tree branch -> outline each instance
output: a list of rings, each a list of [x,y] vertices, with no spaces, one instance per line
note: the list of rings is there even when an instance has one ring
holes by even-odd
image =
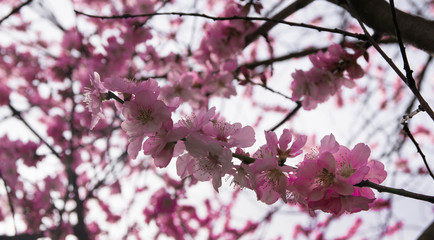
[[[305,7],[310,4],[314,0],[298,0],[293,3],[281,11],[271,18],[271,19],[278,20],[283,20],[300,9]],[[254,32],[250,34],[246,37],[245,46],[249,45],[252,42],[258,38],[259,36],[267,34],[269,30],[270,30],[278,23],[270,21],[265,23],[261,26]]]
[[[429,166],[425,156],[420,147],[418,143],[413,136],[408,127],[408,125],[406,121],[404,121],[403,124],[403,129],[408,136],[411,140],[415,146],[417,150],[417,151],[420,155],[421,156],[424,163],[431,177],[434,179],[434,176]]]
[[[33,240],[45,237],[43,233],[37,233],[35,234],[20,234],[12,236],[0,236],[0,239],[3,240]]]
[[[268,131],[273,131],[275,130],[287,121],[298,112],[299,109],[301,108],[302,104],[300,101],[296,101],[297,105],[292,111],[287,114],[284,119]]]
[[[323,51],[327,50],[327,46],[323,48],[318,48],[320,49],[314,48],[310,48],[306,49],[296,52],[289,53],[285,55],[283,55],[279,57],[272,58],[260,61],[253,62],[244,64],[241,66],[244,66],[249,69],[253,69],[259,66],[264,65],[266,66],[271,64],[275,62],[285,61],[286,60],[299,57],[303,57],[312,54],[316,53],[319,51]]]
[[[118,15],[108,16],[103,16],[88,14],[74,9],[74,13],[92,18],[107,19],[120,19],[137,18],[146,17],[170,15],[179,16],[186,16],[199,17],[209,19],[216,21],[236,20],[249,21],[262,21],[271,22],[275,25],[278,23],[295,27],[301,27],[315,30],[328,32],[340,34],[344,36],[351,37],[361,40],[366,40],[366,38],[363,34],[359,34],[353,33],[339,29],[335,28],[334,29],[322,27],[317,26],[309,24],[292,22],[271,18],[261,17],[246,17],[240,16],[220,17],[212,16],[204,14],[197,13],[175,12],[159,12],[140,14],[135,15],[129,14]]]
[[[363,181],[355,185],[355,186],[360,187],[369,187],[375,189],[380,192],[386,192],[406,197],[415,199],[432,203],[434,203],[434,196],[425,195],[412,192],[402,189],[393,188],[384,186],[377,184],[374,183],[367,180],[363,180]]]
[[[351,15],[357,14],[362,21],[377,32],[386,34],[392,36],[396,36],[396,32],[394,26],[393,19],[389,4],[383,0],[349,0],[354,9],[355,12],[350,11],[349,6],[343,3],[339,0],[328,0],[328,1],[340,6],[349,11]],[[434,52],[434,21],[427,20],[421,17],[412,15],[398,10],[397,9],[396,14],[401,33],[402,38],[404,42],[411,44],[418,48],[433,54]]]
[[[35,129],[32,128],[22,116],[21,112],[17,110],[11,105],[9,105],[9,107],[12,112],[13,116],[14,116],[23,122],[23,123],[38,139],[47,146],[54,155],[59,159],[61,159],[60,154],[47,142],[37,133]]]
[[[409,81],[393,62],[381,48],[366,29],[362,20],[358,15],[355,8],[352,4],[350,0],[345,0],[347,1],[349,10],[357,20],[362,28],[368,40],[372,45],[380,54],[386,61],[389,65],[391,67],[410,89],[419,102],[422,107],[422,110],[427,112],[427,114],[432,118],[430,119],[434,120],[434,112],[414,84],[409,83]]]

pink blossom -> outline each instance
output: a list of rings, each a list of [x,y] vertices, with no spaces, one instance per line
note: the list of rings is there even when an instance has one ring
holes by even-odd
[[[298,70],[292,74],[293,80],[291,84],[292,95],[291,99],[295,101],[302,99],[303,108],[307,110],[311,110],[316,108],[317,104],[325,101],[332,95],[336,92],[336,87],[328,83],[334,82],[336,78],[330,72],[317,68],[313,68],[308,71],[304,71]]]
[[[112,77],[105,79],[105,80],[103,84],[107,89],[125,94],[136,94],[145,91],[151,92],[154,95],[159,95],[160,89],[158,84],[156,80],[152,79],[149,79],[145,81],[136,81],[118,77]]]
[[[128,153],[131,158],[136,158],[138,153],[142,147],[142,142],[145,136],[154,134],[158,132],[162,126],[162,124],[168,120],[170,120],[171,114],[167,106],[161,100],[157,100],[156,94],[149,91],[143,91],[136,94],[135,97],[132,101],[128,101],[124,103],[122,112],[125,118],[121,125],[122,129],[126,132],[129,138]]]
[[[367,166],[370,168],[369,171],[364,178],[364,180],[368,180],[374,183],[379,184],[383,182],[386,178],[387,177],[387,173],[384,169],[384,164],[380,162],[375,160],[372,160],[368,162]]]
[[[169,84],[162,87],[161,92],[162,99],[166,99],[170,102],[177,98],[184,102],[188,102],[194,106],[199,106],[198,103],[205,101],[205,97],[201,94],[199,88],[195,87],[201,80],[196,72],[185,72],[181,74],[176,72],[168,72],[168,78]]]
[[[385,178],[386,174],[381,163],[372,160],[368,162],[370,151],[369,147],[365,144],[359,143],[351,150],[337,143],[333,135],[322,138],[319,153],[307,154],[303,162],[298,166],[295,177],[291,178],[290,182],[291,184],[290,188],[298,195],[301,203],[305,204],[311,209],[319,209],[339,215],[345,212],[356,212],[369,209],[370,204],[376,197],[370,188],[353,187],[363,180],[372,180],[378,183],[382,182]]]
[[[241,188],[245,188],[254,189],[255,187],[255,176],[249,165],[245,164],[246,163],[242,163],[239,165],[234,165],[233,172],[229,173],[233,176],[232,184],[239,186]]]
[[[151,136],[144,142],[143,147],[144,154],[152,156],[154,160],[155,166],[162,168],[167,166],[174,155],[175,147],[178,141],[183,138],[187,135],[189,131],[186,127],[173,128],[171,119],[162,124],[164,125],[160,129],[156,134]],[[174,156],[176,156],[181,152],[177,151]]]
[[[215,107],[212,107],[212,108],[208,110],[204,109],[201,109],[197,115],[193,113],[192,115],[181,120],[175,125],[177,126],[182,126],[187,128],[192,132],[200,131],[204,125],[210,122],[211,118],[213,118],[215,114]]]
[[[202,94],[207,95],[224,96],[225,98],[229,98],[237,94],[236,90],[232,82],[233,82],[234,77],[232,73],[224,71],[221,72],[219,71],[216,73],[214,69],[208,69],[206,75],[203,79],[202,86],[201,90]]]
[[[90,129],[93,129],[101,118],[105,118],[102,112],[102,101],[106,100],[106,94],[107,90],[103,85],[101,82],[100,75],[96,72],[94,72],[94,77],[92,78],[91,76],[90,80],[92,87],[87,89],[85,93],[84,92],[85,98],[85,102],[87,103],[89,110],[92,114],[92,120]]]
[[[255,141],[254,132],[253,128],[249,126],[241,127],[243,126],[239,123],[232,124],[222,121],[215,120],[203,126],[203,132],[208,136],[212,137],[218,141],[221,145],[229,148],[234,147],[238,147],[242,148],[249,147],[253,145]]]
[[[319,209],[325,212],[329,212],[335,215],[340,215],[346,212],[352,213],[359,212],[363,210],[368,210],[370,204],[375,200],[363,197],[351,195],[345,196],[340,195],[334,192],[330,192],[327,196],[322,199],[318,201],[313,201],[309,202],[309,208],[313,210]]]
[[[228,149],[223,147],[215,141],[206,136],[199,133],[194,133],[186,138],[185,144],[188,154],[192,156],[192,158],[186,158],[190,161],[183,166],[193,166],[192,174],[197,180],[202,181],[212,180],[213,186],[217,192],[222,183],[221,178],[230,171],[232,164],[232,152]]]
[[[284,164],[287,158],[293,158],[301,154],[302,152],[301,148],[304,146],[307,140],[307,136],[301,135],[297,136],[296,140],[295,140],[290,147],[289,144],[292,140],[292,135],[288,129],[284,129],[282,134],[278,141],[276,133],[271,131],[265,132],[265,136],[268,143],[265,145],[265,149],[270,152],[273,157],[277,157],[280,165]]]
[[[255,162],[251,166],[252,171],[255,177],[255,190],[258,200],[259,200],[267,204],[271,204],[275,202],[280,198],[285,202],[287,202],[288,193],[287,188],[288,190],[288,174],[294,171],[293,168],[285,165],[281,166],[275,158],[257,158]]]

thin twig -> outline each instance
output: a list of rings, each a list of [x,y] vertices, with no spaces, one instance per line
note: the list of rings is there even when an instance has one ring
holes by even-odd
[[[289,100],[293,101],[289,96],[285,95],[285,94],[271,88],[262,83],[256,83],[248,79],[244,80],[244,79],[235,78],[240,82],[241,82],[245,81],[250,84],[252,85],[259,86],[271,92],[281,96]]]
[[[412,192],[402,189],[393,188],[384,186],[379,184],[376,184],[372,182],[367,180],[363,180],[363,181],[355,185],[355,186],[360,187],[369,187],[375,189],[380,192],[386,192],[406,197],[415,199],[432,203],[434,203],[434,196],[425,195]]]
[[[282,125],[287,121],[293,116],[294,116],[301,107],[302,105],[300,101],[297,101],[297,106],[290,112],[288,114],[284,119],[268,131],[273,131],[275,130]]]
[[[302,23],[298,23],[275,19],[263,17],[245,17],[241,16],[221,17],[217,17],[204,14],[196,13],[174,12],[160,12],[141,14],[131,15],[133,14],[128,14],[108,16],[101,16],[84,13],[77,10],[74,10],[77,14],[86,16],[91,18],[108,19],[122,19],[135,18],[157,16],[166,15],[184,16],[188,16],[199,17],[209,19],[216,21],[234,20],[251,21],[263,21],[277,23],[297,27],[301,27],[321,31],[341,34],[348,37],[352,37],[361,40],[366,40],[365,35],[361,34],[353,33],[339,29],[335,28],[334,29],[330,28],[321,27],[313,25]]]
[[[312,0],[296,0],[296,1],[292,3],[288,6],[283,9],[278,13],[271,17],[272,19],[277,20],[283,20],[292,14],[308,5],[314,1]],[[251,43],[256,40],[259,36],[263,36],[267,34],[274,26],[276,26],[277,22],[269,21],[268,21],[262,25],[258,28],[252,33],[245,37],[245,46],[249,45]]]
[[[249,69],[252,69],[258,66],[264,65],[266,66],[271,64],[275,62],[285,61],[286,60],[294,58],[302,57],[322,51],[327,50],[327,46],[323,48],[318,48],[320,49],[312,48],[311,48],[303,50],[296,52],[289,53],[285,55],[264,60],[248,63],[241,65]]]
[[[416,141],[408,127],[408,123],[406,122],[404,122],[403,125],[403,129],[408,136],[411,140],[415,146],[417,150],[417,151],[420,155],[421,156],[424,163],[431,177],[434,179],[434,176],[429,166],[425,156],[420,147],[417,141]]]

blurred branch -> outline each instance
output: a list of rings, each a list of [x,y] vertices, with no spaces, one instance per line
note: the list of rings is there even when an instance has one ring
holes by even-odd
[[[8,18],[13,15],[19,12],[21,8],[31,3],[34,0],[27,0],[27,1],[12,9],[10,13],[1,19],[0,20],[0,24]]]
[[[43,236],[45,235],[41,232],[42,233],[28,234],[20,234],[12,236],[1,236],[0,234],[0,239],[3,240],[33,240],[41,238],[45,237]]]
[[[89,233],[85,223],[85,213],[84,200],[80,199],[78,181],[78,176],[73,167],[74,159],[74,153],[75,149],[74,144],[74,140],[73,136],[77,136],[76,133],[76,129],[74,126],[74,119],[75,110],[77,105],[74,99],[74,93],[72,89],[72,93],[71,100],[72,100],[72,104],[69,121],[69,126],[71,133],[71,137],[69,140],[69,153],[66,160],[66,165],[65,167],[69,185],[72,186],[73,199],[76,204],[75,211],[77,215],[77,223],[73,227],[73,232],[76,237],[81,240],[90,240]]]
[[[61,159],[60,155],[59,153],[55,151],[56,150],[41,137],[27,122],[22,116],[22,114],[11,105],[9,105],[9,107],[15,117],[22,121],[27,128],[43,143],[47,146],[54,155],[59,159]]]
[[[0,178],[3,182],[7,197],[8,201],[8,202],[12,216],[12,220],[14,228],[15,235],[17,234],[17,230],[15,218],[15,208],[14,208],[10,194],[11,193],[11,189],[8,185],[1,172],[0,170]],[[1,240],[1,236],[0,238]]]
[[[415,199],[432,203],[434,203],[434,196],[425,195],[412,192],[402,189],[392,188],[377,184],[367,180],[363,180],[363,181],[353,186],[362,187],[369,187],[375,189],[380,192],[386,192],[406,197]]]

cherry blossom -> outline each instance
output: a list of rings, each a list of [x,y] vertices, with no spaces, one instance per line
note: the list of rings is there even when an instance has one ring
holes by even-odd
[[[171,114],[166,104],[160,100],[157,100],[157,95],[153,92],[144,90],[144,91],[136,93],[133,100],[124,103],[122,113],[125,118],[121,125],[122,129],[126,132],[129,138],[128,154],[132,158],[136,158],[138,153],[142,147],[142,143],[145,137],[145,136],[154,134],[158,132],[165,121],[170,121]]]
[[[319,209],[339,215],[346,211],[349,212],[355,212],[369,209],[369,205],[375,198],[372,189],[353,187],[363,180],[373,180],[380,183],[385,179],[386,173],[382,164],[374,160],[368,161],[370,150],[366,144],[359,143],[351,150],[337,143],[333,135],[329,135],[322,139],[319,153],[306,155],[304,161],[300,163],[296,171],[296,178],[291,178],[291,184],[290,189],[294,188],[297,194],[301,195],[301,201],[311,209]],[[372,178],[372,175],[368,175],[369,172],[373,173],[378,179]]]
[[[154,160],[155,166],[162,168],[167,166],[172,158],[175,157],[181,153],[181,150],[175,151],[175,147],[181,145],[177,142],[186,136],[190,131],[185,127],[173,128],[171,119],[162,124],[163,125],[158,132],[154,135],[149,136],[147,140],[143,143],[143,150],[144,154],[152,156]]]
[[[97,72],[94,72],[94,77],[91,77],[90,80],[92,87],[87,89],[88,90],[84,93],[85,97],[85,102],[87,103],[89,110],[92,114],[92,120],[91,124],[90,129],[93,129],[101,118],[104,118],[104,114],[102,112],[102,101],[106,100],[107,96],[106,94],[107,90],[103,85],[101,81],[100,76]]]
[[[185,144],[187,150],[192,157],[187,165],[191,164],[193,168],[191,174],[198,180],[203,181],[212,180],[213,186],[217,192],[222,183],[222,177],[229,172],[232,166],[232,154],[230,150],[221,146],[218,142],[214,141],[208,137],[202,135],[197,133],[192,133],[186,140]]]

